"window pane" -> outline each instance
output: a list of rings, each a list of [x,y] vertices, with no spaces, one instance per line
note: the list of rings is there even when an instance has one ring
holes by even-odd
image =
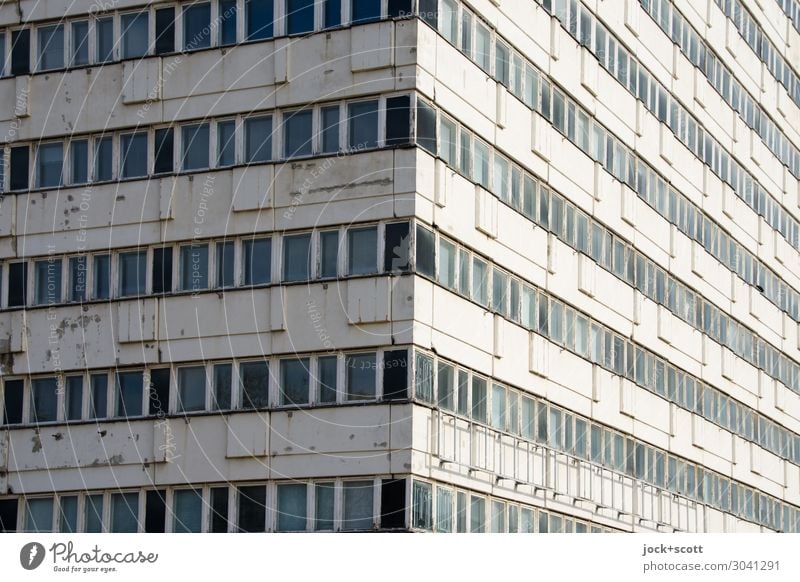
[[[242,395],[242,408],[265,408],[268,404],[268,390],[269,368],[267,362],[248,362],[240,364],[240,384]]]
[[[378,130],[378,101],[348,103],[349,148],[354,151],[377,146]]]
[[[320,277],[336,277],[338,271],[337,267],[338,261],[339,235],[338,231],[329,231],[320,233]]]
[[[312,152],[312,111],[303,110],[295,112],[287,113],[284,119],[284,143],[285,147],[284,154],[287,158],[298,156],[310,155]]]
[[[233,240],[225,242],[220,242],[216,244],[216,264],[217,276],[216,283],[218,287],[230,287],[234,285],[234,256],[235,248]]]
[[[80,21],[78,22],[73,22],[71,30],[72,34],[72,41],[71,66],[78,66],[88,64],[89,60],[89,38],[88,36],[89,26],[87,21]]]
[[[343,483],[343,517],[342,530],[367,530],[372,529],[373,521],[373,481],[354,481]]]
[[[84,531],[87,533],[100,533],[103,529],[103,494],[89,495],[85,497],[84,516]]]
[[[30,147],[27,145],[10,148],[10,183],[9,185],[11,190],[23,190],[29,188],[29,165]]]
[[[408,95],[386,98],[385,117],[385,146],[391,146],[409,144],[411,137],[411,97]],[[418,143],[423,144],[427,147],[431,146],[429,131],[430,116],[426,116],[422,122],[423,126],[418,128]],[[433,146],[435,152],[435,140]],[[421,111],[418,115],[422,115]]]
[[[209,124],[182,126],[182,145],[183,151],[182,166],[184,170],[200,169],[209,167]]]
[[[296,531],[306,531],[306,507],[307,485],[303,484],[279,484],[277,488],[277,531],[283,532]]]
[[[142,416],[143,384],[143,376],[142,372],[131,372],[129,373],[118,373],[116,376],[116,388],[117,392],[116,405],[116,415],[122,417]]]
[[[310,400],[309,396],[310,374],[310,360],[307,358],[298,358],[300,359],[280,360],[280,392],[282,405],[303,404],[307,404]]]
[[[371,228],[352,229],[348,230],[348,255],[349,274],[368,274],[377,272],[377,227],[369,227]]]
[[[210,3],[203,3],[184,7],[183,13],[184,31],[184,48],[186,51],[209,47],[211,44],[211,28],[210,23],[211,7]]]
[[[423,401],[433,403],[434,387],[434,381],[433,360],[430,356],[417,352],[415,356],[415,396]]]
[[[57,420],[57,403],[58,399],[57,384],[56,378],[34,379],[31,384],[32,388],[31,421],[35,423],[46,422],[51,422]]]
[[[470,502],[470,532],[475,533],[483,533],[485,530],[485,499],[471,495]]]
[[[88,140],[75,140],[70,143],[70,180],[72,184],[82,184],[88,182]]]
[[[336,402],[337,388],[337,368],[338,358],[335,356],[328,356],[318,358],[319,376],[319,401],[323,403],[332,403]]]
[[[59,530],[62,533],[77,533],[78,507],[78,497],[73,495],[71,496],[61,496],[59,502],[60,507]]]
[[[408,272],[410,268],[411,241],[410,232],[410,224],[407,222],[390,223],[385,226],[384,237],[384,255],[383,270],[387,272],[398,273]]]
[[[452,366],[440,362],[438,365],[437,383],[438,391],[438,403],[441,408],[451,411],[455,411],[454,376],[454,370]]]
[[[137,14],[126,14],[121,16],[121,36],[122,58],[134,58],[144,56],[148,50],[148,12],[142,12]]]
[[[155,152],[154,161],[154,173],[171,173],[174,169],[174,132],[172,128],[161,128],[155,130],[154,141]]]
[[[339,106],[324,107],[321,111],[321,138],[320,140],[323,153],[333,153],[339,151]]]
[[[108,414],[107,410],[108,394],[108,379],[106,374],[95,374],[90,377],[91,385],[89,408],[89,418],[95,419],[106,418]]]
[[[38,39],[39,60],[38,69],[43,70],[62,68],[64,67],[64,30],[62,25],[38,27],[37,31]]]
[[[205,409],[205,396],[206,372],[204,366],[194,366],[196,367],[178,368],[178,411],[196,411]]]
[[[238,487],[238,528],[240,532],[261,532],[265,531],[266,512],[266,487],[263,485],[255,486],[242,486]]]
[[[324,24],[325,28],[335,27],[341,24],[341,0],[324,0]]]
[[[219,18],[221,23],[219,44],[223,46],[235,44],[237,40],[237,4],[236,0],[221,0],[219,4]]]
[[[83,376],[73,376],[66,379],[65,412],[65,420],[80,420],[82,416]]]
[[[380,0],[352,0],[351,5],[351,19],[353,23],[356,23],[379,19],[380,17],[380,10],[381,4]]]
[[[270,38],[273,36],[273,25],[274,11],[273,0],[245,0],[247,40],[256,40]]]
[[[236,143],[235,138],[235,120],[217,122],[217,139],[218,157],[217,162],[218,166],[226,166],[235,164],[235,147]]]
[[[122,177],[125,178],[145,176],[147,173],[147,134],[143,133],[123,135],[121,138],[120,149],[120,163],[122,170]]]
[[[152,290],[154,294],[163,293],[168,293],[172,291],[172,266],[173,264],[171,247],[153,248],[152,286]]]
[[[471,413],[473,419],[480,422],[486,422],[488,409],[487,398],[487,383],[485,379],[473,376],[472,385],[472,398]]]
[[[208,288],[208,255],[209,249],[207,244],[201,245],[189,245],[181,247],[181,289],[195,291],[202,290]]]
[[[315,487],[315,512],[316,516],[314,529],[318,531],[333,530],[334,502],[334,482],[325,482],[323,483],[317,483]]]
[[[216,410],[226,410],[231,408],[232,367],[232,364],[216,364],[214,367],[214,397],[213,408]]]
[[[35,301],[37,305],[51,305],[61,302],[62,272],[62,263],[61,259],[52,259],[37,261],[35,263]]]
[[[4,382],[3,399],[3,411],[2,424],[5,425],[22,423],[23,417],[24,380],[7,380]]]
[[[111,499],[111,508],[112,510],[110,531],[114,533],[136,533],[138,530],[138,493],[133,492],[131,493],[124,493],[112,494]]]
[[[12,49],[11,56],[11,75],[28,74],[30,71],[30,29],[12,31],[11,40],[11,45]]]
[[[432,485],[414,480],[412,493],[413,499],[412,520],[411,524],[413,528],[430,530],[432,526]]]
[[[173,7],[168,7],[155,10],[155,54],[160,55],[173,52],[175,49],[175,11]]]
[[[188,533],[192,532],[196,533],[201,531],[202,515],[202,490],[189,489],[187,490],[176,490],[173,494],[173,510],[174,514],[173,531],[176,533]]]
[[[51,532],[53,528],[52,522],[53,516],[53,497],[46,498],[30,498],[26,499],[25,531],[30,532]]]
[[[311,234],[303,234],[305,235],[286,236],[283,240],[284,244],[283,263],[283,279],[288,282],[297,281],[304,281],[310,279],[310,271],[311,267],[310,262],[311,257],[310,252]]]
[[[437,488],[436,530],[440,532],[453,532],[453,492],[449,490],[441,488]]]
[[[287,34],[294,34],[312,31],[314,27],[314,0],[286,0],[287,26]]]
[[[270,115],[265,117],[249,118],[245,120],[245,153],[246,163],[259,162],[271,160],[272,156],[272,141],[271,137],[272,125],[272,119]]]
[[[110,279],[111,275],[110,268],[110,255],[94,255],[93,277],[94,279],[93,297],[96,299],[106,299],[110,297]]]
[[[374,398],[376,395],[376,353],[369,353],[367,354],[354,354],[346,356],[347,384],[346,400],[358,400]]]
[[[267,238],[265,239],[245,240],[243,244],[243,280],[245,285],[253,285],[269,283],[271,278],[271,239]]]
[[[47,144],[39,146],[37,158],[37,182],[39,187],[56,187],[62,184],[63,176],[63,144],[59,143],[55,144]]]
[[[142,295],[145,293],[146,263],[146,252],[128,252],[119,254],[119,292],[120,296]]]
[[[110,137],[95,140],[95,170],[94,177],[95,181],[104,181],[112,179],[112,142]]]
[[[228,487],[216,487],[210,489],[211,506],[210,509],[210,533],[226,533],[228,530]]]

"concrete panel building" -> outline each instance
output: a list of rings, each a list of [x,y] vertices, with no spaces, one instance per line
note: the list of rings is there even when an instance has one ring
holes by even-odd
[[[0,170],[0,530],[73,532],[412,531],[463,532],[800,532],[800,12],[794,0],[207,0],[187,2],[21,0],[0,3]]]

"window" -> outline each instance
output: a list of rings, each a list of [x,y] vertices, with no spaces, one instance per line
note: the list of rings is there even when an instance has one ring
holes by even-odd
[[[454,370],[452,366],[440,362],[438,365],[437,384],[438,405],[445,410],[455,411]]]
[[[89,417],[93,419],[99,419],[106,418],[108,414],[107,410],[108,396],[108,379],[106,374],[95,374],[90,377],[91,391],[90,390]]]
[[[509,86],[509,50],[508,46],[498,41],[495,44],[495,76],[498,81],[507,87]]]
[[[439,28],[445,38],[455,46],[458,40],[458,6],[455,0],[441,0],[441,9],[439,13]]]
[[[184,7],[183,12],[184,35],[183,39],[184,45],[184,50],[188,51],[198,49],[210,47],[211,43],[211,4],[207,2],[205,3],[199,3]]]
[[[301,531],[306,531],[306,520],[307,484],[293,484],[279,484],[277,487],[277,525],[276,530],[280,532]]]
[[[163,417],[169,411],[171,372],[170,368],[150,369],[150,378],[147,395],[148,405],[148,414]]]
[[[376,353],[366,353],[364,354],[351,354],[346,356],[346,400],[362,400],[375,398],[376,394]]]
[[[228,487],[216,487],[210,489],[210,533],[224,533],[228,532]]]
[[[410,130],[411,126],[410,111],[411,98],[407,95],[402,96],[386,98],[386,125],[385,145],[390,146],[408,144],[411,137]]]
[[[14,75],[28,74],[30,71],[30,29],[12,31],[11,40],[11,74]]]
[[[502,502],[493,500],[491,503],[491,533],[504,533],[506,529],[505,510],[505,504]]]
[[[412,528],[430,530],[432,526],[432,487],[430,484],[414,480],[412,493],[413,499],[413,507],[411,523]]]
[[[365,530],[372,529],[373,523],[373,481],[353,481],[343,483],[343,518],[342,529],[347,531],[352,530]]]
[[[116,493],[111,495],[111,524],[110,531],[113,533],[136,533],[138,530],[138,500],[139,496],[137,492],[129,493]]]
[[[320,233],[320,277],[325,278],[336,277],[338,270],[337,268],[338,262],[339,235],[338,231],[326,231]]]
[[[172,128],[160,128],[155,130],[154,141],[155,146],[154,169],[154,173],[159,174],[173,172],[174,166],[173,155],[174,157],[174,132]]]
[[[234,261],[235,243],[232,241],[226,241],[216,243],[216,270],[217,274],[216,283],[217,287],[232,287],[234,284]]]
[[[318,357],[319,394],[318,400],[322,403],[335,403],[337,398],[337,374],[338,358],[335,356]]]
[[[164,533],[166,529],[166,495],[164,491],[158,490],[151,490],[146,492],[145,511],[145,518],[144,531],[147,533]]]
[[[100,533],[103,529],[103,494],[97,494],[95,495],[86,495],[84,505],[84,525],[83,530],[87,533]]]
[[[35,303],[38,305],[49,305],[61,302],[62,264],[62,260],[51,257],[51,259],[36,261],[34,265],[35,287]]]
[[[245,127],[245,156],[248,163],[267,161],[272,160],[272,140],[271,136],[272,126],[272,116],[264,116],[262,117],[255,117],[246,119],[244,123]],[[254,2],[257,0],[250,0]]]
[[[247,35],[246,40],[257,40],[271,38],[273,35],[273,25],[274,13],[273,0],[245,0],[245,14]]]
[[[27,262],[18,262],[9,264],[9,274],[7,303],[9,307],[17,307],[26,305],[28,284],[27,285],[28,266]]]
[[[31,407],[31,422],[37,423],[46,422],[51,422],[57,420],[58,387],[56,378],[46,378],[44,379],[34,379],[31,383],[31,394],[32,398]]]
[[[471,415],[474,420],[485,423],[487,420],[488,405],[487,407],[487,383],[485,379],[473,376],[472,383],[472,396]]]
[[[152,284],[152,290],[153,294],[168,293],[172,291],[172,247],[162,247],[153,249]]]
[[[470,533],[483,533],[485,530],[485,499],[475,496],[471,496],[470,501]]]
[[[434,379],[433,364],[433,360],[430,356],[417,352],[415,355],[415,396],[421,400],[431,403],[433,402]]]
[[[178,369],[178,412],[200,411],[205,409],[205,400],[206,372],[204,366],[195,366],[191,367],[183,367]]]
[[[239,367],[240,375],[240,384],[242,396],[242,403],[241,407],[246,409],[263,408],[268,405],[268,389],[269,371],[268,362],[251,362],[241,363]]]
[[[88,182],[88,140],[74,140],[70,142],[70,180],[72,184],[83,184]]]
[[[348,273],[351,275],[362,274],[369,274],[377,272],[377,227],[369,227],[367,228],[352,228],[348,230]]]
[[[106,299],[110,298],[111,277],[110,254],[94,255],[93,278],[93,298],[98,299]]]
[[[120,19],[121,31],[121,39],[122,59],[143,57],[148,51],[148,12],[142,12],[134,14],[123,14]]]
[[[201,490],[193,489],[186,489],[184,490],[176,490],[173,494],[173,512],[174,516],[173,527],[173,532],[178,533],[201,533],[203,501]]]
[[[237,39],[237,0],[220,0],[219,5],[219,15],[218,17],[221,22],[219,43],[222,47],[235,44]]]
[[[123,417],[142,416],[143,396],[143,376],[142,372],[126,372],[116,374],[116,416]]]
[[[66,378],[65,382],[66,394],[65,392],[64,412],[65,420],[81,420],[82,416],[83,380],[83,376],[71,376]]]
[[[287,34],[295,34],[309,32],[314,29],[314,0],[286,0],[287,28]]]
[[[333,530],[334,502],[334,493],[335,491],[333,482],[323,482],[315,484],[315,523],[314,527],[315,531],[325,531]]]
[[[454,245],[445,239],[440,238],[439,243],[439,264],[438,277],[440,282],[451,289],[455,289],[456,281],[456,249]]]
[[[24,380],[7,380],[4,382],[3,399],[3,415],[2,420],[4,425],[18,424],[22,423],[24,388]]]
[[[417,143],[432,154],[436,155],[437,149],[436,122],[436,110],[429,104],[421,99],[417,99],[417,125],[416,129],[417,135]]]
[[[321,128],[320,145],[323,153],[334,153],[339,151],[339,105],[321,108]]]
[[[448,119],[440,116],[439,133],[440,139],[439,154],[445,162],[449,165],[455,166],[457,158],[457,131],[455,123]]]
[[[121,136],[120,151],[120,164],[123,178],[139,177],[147,175],[147,133],[143,133],[129,134]]]
[[[491,35],[489,29],[480,22],[476,20],[475,51],[475,61],[484,71],[488,73],[490,69],[491,41]]]
[[[48,497],[44,498],[25,498],[26,509],[24,530],[28,532],[50,532],[53,528],[53,497]]]
[[[29,182],[29,152],[30,148],[27,146],[18,146],[10,148],[10,183],[9,185],[11,190],[24,190],[28,188]]]
[[[263,484],[254,486],[242,486],[238,487],[238,528],[239,532],[261,532],[265,531],[266,512],[266,488]]]
[[[72,66],[76,67],[89,64],[89,22],[84,20],[72,23]]]
[[[408,398],[408,349],[401,349],[399,350],[388,350],[383,352],[383,396],[384,400],[400,400]]]
[[[183,151],[182,160],[182,166],[184,170],[189,170],[200,169],[209,167],[209,124],[204,124],[182,126],[182,147]]]
[[[236,160],[235,120],[225,120],[217,123],[217,162],[218,166],[229,166],[235,164]]]
[[[63,170],[63,144],[59,143],[43,144],[38,147],[37,164],[37,183],[39,187],[57,187],[62,184]]]
[[[87,265],[85,256],[79,256],[69,258],[69,278],[68,301],[75,302],[81,302],[86,300],[87,280]]]
[[[490,155],[488,146],[484,143],[476,139],[474,143],[474,159],[473,178],[475,181],[486,189],[490,189],[489,174]]]
[[[132,296],[139,296],[145,294],[146,262],[146,253],[141,251],[119,253],[119,297]]]
[[[311,262],[311,234],[303,234],[301,235],[285,236],[283,239],[284,248],[283,259],[283,280],[287,282],[310,280]]]
[[[95,25],[96,31],[96,37],[97,61],[101,63],[114,60],[114,36],[113,17],[106,17],[97,20]]]
[[[59,69],[64,67],[64,29],[62,25],[51,25],[37,28],[38,43],[38,54],[39,58],[38,65],[39,70]]]
[[[307,358],[296,358],[298,359],[280,360],[280,401],[282,405],[308,404],[310,400],[309,396],[310,376],[310,360]]]
[[[271,239],[267,238],[260,239],[246,240],[243,243],[243,281],[244,285],[255,285],[269,283],[271,278]]]
[[[95,140],[95,168],[94,177],[95,181],[106,181],[112,179],[112,137],[103,137]]]
[[[472,271],[473,275],[472,286],[472,298],[480,304],[484,306],[488,305],[487,266],[488,264],[474,256]]]
[[[311,155],[312,151],[312,111],[308,110],[285,113],[284,122],[284,154],[286,158],[300,156]]]
[[[348,107],[349,147],[351,151],[356,151],[377,146],[378,132],[378,101],[368,101],[364,102],[349,103]]]
[[[168,7],[155,10],[155,54],[160,55],[170,53],[175,50],[175,29],[174,25],[175,15],[174,8]]]
[[[410,248],[411,244],[410,229],[410,224],[407,222],[391,223],[386,225],[384,235],[384,264],[383,269],[387,272],[397,273],[408,272],[410,268]]]
[[[212,408],[215,410],[226,410],[231,408],[232,367],[232,364],[215,364],[213,370],[213,397]]]
[[[77,528],[78,512],[78,498],[76,495],[66,496],[59,496],[59,532],[64,533],[75,533],[79,530]]]
[[[181,247],[181,289],[184,290],[196,291],[208,288],[208,258],[209,248],[207,244],[187,245]]]

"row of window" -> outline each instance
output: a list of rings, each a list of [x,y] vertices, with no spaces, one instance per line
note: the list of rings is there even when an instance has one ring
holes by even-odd
[[[285,283],[403,271],[409,268],[405,247],[408,243],[409,222],[394,223],[363,224],[304,232],[229,238],[214,241],[200,240],[143,248],[69,256],[54,255],[27,261],[9,261],[5,263],[6,280],[3,288],[2,274],[4,265],[0,262],[0,288],[5,290],[5,308],[91,301],[185,292],[197,293],[208,290]]]
[[[3,426],[124,418],[218,411],[325,405],[381,400],[388,401],[408,398],[408,368],[406,348],[365,351],[241,359],[139,369],[96,370],[52,376],[42,375],[29,378],[5,377],[3,382],[0,417]]]
[[[418,224],[416,236],[416,273],[432,278],[447,288],[536,333],[617,375],[623,377],[751,442],[756,442],[774,454],[800,465],[800,436],[679,369],[649,350],[640,346],[527,282],[511,275],[484,258]]]
[[[214,46],[230,46],[240,42],[259,41],[282,35],[304,34],[341,25],[346,15],[350,23],[357,24],[378,20],[383,17],[405,16],[411,12],[411,0],[325,0],[318,14],[313,0],[215,0],[180,4],[161,4],[145,9],[129,10],[78,17],[28,28],[0,32],[0,74],[16,75],[112,62],[120,60],[204,49]],[[5,54],[10,54],[10,62],[6,65]],[[275,19],[280,9],[284,17]]]
[[[748,127],[756,131],[770,151],[790,169],[795,177],[800,176],[800,152],[760,105],[759,101],[752,96],[685,18],[668,0],[642,0],[641,4],[670,39],[679,46],[684,54],[704,75],[729,106],[736,111]],[[796,85],[797,95],[800,96],[800,85]],[[728,4],[730,0],[723,0]],[[670,12],[672,16],[670,25]]]
[[[476,374],[451,362],[425,352],[415,351],[415,397],[443,410],[526,440],[627,475],[632,478],[712,506],[750,521],[781,531],[800,531],[800,509],[697,465],[556,406],[520,390]],[[800,437],[795,436],[796,444],[800,445]]]
[[[123,490],[68,493],[7,499],[0,499],[0,531],[115,533],[154,533],[302,531],[369,531],[375,529],[397,529],[406,527],[406,479],[368,478],[349,479],[332,479],[309,482],[298,481],[224,485],[201,485],[155,490]]]
[[[143,128],[93,136],[83,136],[11,146],[9,153],[9,190],[16,191],[31,188],[53,188],[119,179],[129,179],[176,172],[185,172],[340,152],[355,152],[371,148],[407,144],[410,140],[410,94],[341,103],[328,103],[299,110],[274,111],[219,119],[206,119],[165,127]]]
[[[508,502],[499,498],[485,496],[439,484],[434,484],[414,479],[412,494],[411,527],[415,529],[446,533],[600,533],[614,531],[575,518],[523,505]]]
[[[800,365],[667,272],[560,196],[538,185],[538,181],[468,131],[442,115],[438,127],[440,138],[436,136],[436,111],[418,99],[417,141],[427,149],[438,155],[457,170],[491,191],[500,199],[577,250],[591,257],[609,271],[696,328],[794,391],[800,393]],[[777,307],[783,302],[797,322],[800,296],[757,261],[750,253],[720,230],[684,198],[671,189],[643,164],[639,164],[632,178],[632,185],[643,199],[667,218],[677,223],[680,230],[701,244],[724,264],[735,265],[734,272],[742,272],[744,281],[763,290],[768,298],[780,293],[782,301],[772,301]],[[427,129],[419,126],[428,118],[426,125],[433,128],[433,137],[426,137]]]
[[[792,23],[797,32],[800,33],[800,3],[796,0],[775,0],[782,9],[787,17]]]

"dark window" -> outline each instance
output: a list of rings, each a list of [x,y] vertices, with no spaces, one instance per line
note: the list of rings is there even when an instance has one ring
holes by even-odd
[[[298,156],[310,155],[312,152],[312,111],[308,110],[303,110],[285,114],[284,120],[284,156],[287,158]]]
[[[269,367],[267,362],[246,362],[239,365],[240,377],[240,383],[242,396],[241,407],[250,409],[267,407],[268,403],[268,389]]]
[[[216,283],[217,287],[230,287],[234,285],[234,254],[235,250],[233,241],[227,241],[216,243],[216,264],[217,276]]]
[[[337,152],[339,149],[339,106],[322,107],[321,114],[321,144],[322,152],[327,153]]]
[[[211,503],[210,530],[211,533],[226,533],[228,530],[228,487],[217,487],[210,490]]]
[[[410,95],[395,97],[386,99],[386,145],[389,146],[408,144],[410,140]]]
[[[88,182],[88,140],[75,140],[70,143],[70,168],[71,172],[70,181],[73,184],[82,184]]]
[[[434,277],[435,271],[435,240],[434,233],[428,229],[418,225],[416,231],[416,266],[419,273],[432,277]]]
[[[404,17],[411,16],[412,13],[411,0],[388,0],[388,16],[393,17]],[[438,0],[432,0],[435,12],[436,2]]]
[[[210,47],[211,43],[211,3],[201,3],[184,7],[183,12],[184,36],[183,34],[184,50],[188,51],[197,49]]]
[[[174,37],[174,8],[173,7],[156,10],[155,19],[155,32],[156,36],[155,41],[155,54],[158,55],[173,52],[175,44]]]
[[[2,499],[0,502],[0,532],[16,532],[17,512],[18,503],[17,499]]]
[[[216,410],[226,410],[231,408],[232,367],[232,364],[216,364],[214,367],[214,378],[213,395],[214,401],[211,407]]]
[[[29,180],[29,146],[19,146],[17,147],[12,147],[10,153],[10,190],[24,190],[28,188]]]
[[[255,40],[271,38],[273,35],[273,25],[274,13],[273,0],[245,0],[247,40]]]
[[[66,379],[65,414],[66,420],[80,420],[82,416],[83,376],[71,376]]]
[[[120,417],[133,417],[142,415],[143,376],[142,372],[126,372],[116,374],[116,415]]]
[[[437,6],[438,0],[418,0],[419,12],[420,17],[435,29],[437,28],[438,22],[438,8]],[[447,10],[447,5],[445,5],[445,10]]]
[[[108,379],[106,374],[97,374],[90,377],[91,387],[89,409],[89,418],[107,418],[107,405]]]
[[[238,531],[243,532],[265,532],[266,506],[266,488],[263,484],[259,486],[244,486],[238,487]]]
[[[381,0],[351,0],[351,22],[357,23],[380,19],[380,14]]]
[[[123,135],[120,139],[120,160],[121,174],[123,178],[128,178],[144,176],[147,174],[147,133],[142,132],[138,133]]]
[[[352,228],[348,230],[348,273],[352,275],[363,274],[371,274],[377,272],[378,267],[377,236],[377,227],[367,227],[365,228]]]
[[[119,273],[119,296],[137,296],[145,294],[146,266],[146,254],[143,250],[130,252],[120,253],[118,261]]]
[[[96,33],[96,49],[98,62],[108,62],[114,60],[114,44],[113,21],[113,16],[102,18],[97,20],[95,25]]]
[[[403,350],[384,351],[383,382],[383,396],[385,400],[399,400],[406,399],[408,395],[407,387],[408,383],[408,367],[407,350]]]
[[[271,160],[272,154],[272,116],[245,118],[244,125],[244,129],[245,161],[249,163],[267,161]]]
[[[16,424],[22,423],[23,406],[24,380],[9,380],[4,383],[3,425]]]
[[[153,490],[146,493],[145,530],[146,533],[165,533],[166,506],[165,499],[165,491]]]
[[[174,168],[174,134],[172,128],[163,128],[155,130],[155,140],[154,138],[155,148],[154,173],[171,173]]]
[[[325,28],[335,27],[341,24],[341,0],[325,0],[324,11]]]
[[[349,147],[352,151],[356,151],[377,146],[378,132],[378,101],[348,103],[348,124],[349,138],[348,143]]]
[[[170,247],[155,248],[153,252],[152,283],[152,290],[154,294],[165,293],[169,293],[172,288],[172,263],[173,259],[171,246]]]
[[[94,255],[94,299],[108,299],[110,296],[110,279],[111,275],[110,264],[110,255]]]
[[[30,29],[25,29],[12,32],[11,75],[17,75],[26,74],[30,72]]]
[[[27,289],[27,262],[18,262],[9,265],[8,298],[8,307],[15,307],[26,305]]]
[[[236,0],[221,0],[219,4],[219,19],[221,23],[219,44],[223,46],[235,44],[237,39],[236,37],[237,11]]]
[[[395,528],[401,528],[405,527],[406,485],[405,479],[383,479],[381,489],[381,520],[380,525],[382,529]]]
[[[314,0],[286,0],[286,10],[288,23],[287,30],[287,34],[294,34],[308,32],[312,31],[314,27]]]
[[[422,100],[418,100],[416,113],[417,117],[416,131],[417,135],[417,144],[436,156],[437,151],[436,116],[436,112],[429,104]]]
[[[95,181],[103,181],[112,179],[112,154],[113,150],[111,137],[106,137],[95,140]]]
[[[243,281],[245,285],[253,285],[269,283],[271,276],[271,238],[262,239],[246,240],[243,244]]]
[[[409,270],[410,256],[410,241],[409,232],[410,228],[408,222],[386,224],[385,230],[384,271],[389,272],[406,272]]]
[[[170,369],[168,368],[150,370],[150,386],[148,395],[149,403],[149,415],[162,415],[167,413],[170,393]]]
[[[339,240],[338,231],[328,231],[320,233],[320,277],[324,278],[336,276],[338,271],[338,258]]]
[[[56,378],[34,379],[31,384],[31,394],[32,398],[31,407],[31,421],[35,423],[56,421],[57,417],[58,388]]]
[[[338,360],[337,356],[327,356],[318,358],[319,390],[319,401],[325,403],[335,403],[337,396],[337,372]]]

